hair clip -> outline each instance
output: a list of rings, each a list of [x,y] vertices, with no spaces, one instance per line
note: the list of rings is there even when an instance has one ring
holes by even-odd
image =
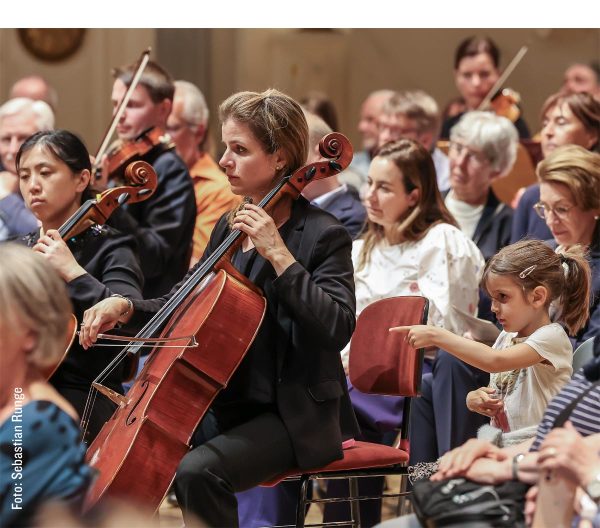
[[[533,272],[537,265],[533,265],[525,269],[521,272],[519,274],[519,278],[524,279],[528,276]]]

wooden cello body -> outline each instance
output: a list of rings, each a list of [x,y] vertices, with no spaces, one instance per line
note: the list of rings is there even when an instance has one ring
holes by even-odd
[[[112,394],[119,407],[88,449],[87,460],[100,474],[89,489],[83,508],[87,511],[105,496],[113,496],[156,510],[169,489],[180,461],[189,449],[193,433],[220,390],[225,387],[252,343],[261,325],[266,309],[266,300],[253,284],[234,270],[230,263],[230,257],[242,241],[243,233],[234,230],[204,262],[196,267],[168,301],[136,337],[136,342],[154,338],[160,333],[160,338],[175,340],[176,347],[155,348],[127,396]],[[258,205],[270,213],[283,196],[294,199],[310,181],[335,174],[347,167],[352,158],[352,146],[342,134],[333,133],[325,137],[320,144],[321,155],[330,160],[316,162],[285,177]],[[124,352],[137,353],[134,345]]]
[[[177,310],[161,336],[169,336],[175,327],[179,333],[195,337],[198,345],[190,348],[165,348],[151,354],[136,382],[127,395],[127,403],[123,402],[88,449],[88,462],[101,471],[86,498],[86,506],[92,505],[106,493],[146,505],[151,504],[157,508],[167,492],[174,477],[178,463],[188,450],[191,436],[220,389],[224,388],[255,337],[265,312],[266,299],[221,269],[205,279]],[[232,320],[236,323],[235,333],[227,329]],[[103,471],[102,467],[116,467],[116,472]]]

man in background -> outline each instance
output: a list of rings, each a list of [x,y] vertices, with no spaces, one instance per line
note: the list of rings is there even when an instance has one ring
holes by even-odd
[[[232,193],[226,176],[206,150],[208,134],[209,111],[203,93],[193,84],[186,81],[175,81],[175,92],[172,110],[168,118],[166,130],[176,145],[177,152],[187,166],[193,182],[196,204],[196,212],[192,252],[190,266],[198,262],[203,253],[215,224],[223,214],[235,208],[240,202],[241,198]]]
[[[17,236],[24,235],[35,230],[38,226],[37,220],[25,205],[19,190],[19,180],[16,168],[16,156],[21,146],[25,140],[36,132],[54,129],[54,115],[49,105],[42,101],[36,101],[26,98],[16,98],[8,101],[0,107],[0,161],[3,167],[0,171],[0,241]]]
[[[387,143],[393,142],[405,138],[417,141],[431,153],[435,167],[439,192],[448,191],[450,170],[448,157],[443,153],[436,146],[440,124],[440,115],[437,103],[430,95],[421,90],[396,92],[384,105],[379,118],[379,127],[378,146],[381,147]]]

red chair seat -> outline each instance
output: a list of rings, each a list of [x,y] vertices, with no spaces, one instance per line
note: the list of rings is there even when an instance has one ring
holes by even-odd
[[[303,474],[310,474],[330,472],[340,472],[367,468],[386,467],[407,462],[410,455],[405,451],[388,446],[365,442],[357,441],[353,446],[343,451],[344,458],[333,462],[320,468],[305,470],[293,469],[281,474],[269,481],[262,483],[261,486],[271,487],[276,485],[286,478],[296,476],[300,477]]]

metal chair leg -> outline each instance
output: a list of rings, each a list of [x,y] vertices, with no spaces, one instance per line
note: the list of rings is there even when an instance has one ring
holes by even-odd
[[[296,528],[304,528],[305,522],[306,512],[307,494],[308,486],[310,481],[307,475],[302,475],[298,503],[297,501],[296,520]]]
[[[398,516],[405,515],[412,512],[412,506],[409,500],[407,495],[402,495],[398,498],[398,502],[396,512]],[[399,493],[406,493],[408,488],[408,475],[401,475],[400,480],[400,484]]]
[[[352,525],[355,528],[361,528],[360,507],[360,502],[358,499],[359,495],[358,488],[358,479],[351,477],[348,479],[349,483],[349,496],[351,500],[350,505]]]

